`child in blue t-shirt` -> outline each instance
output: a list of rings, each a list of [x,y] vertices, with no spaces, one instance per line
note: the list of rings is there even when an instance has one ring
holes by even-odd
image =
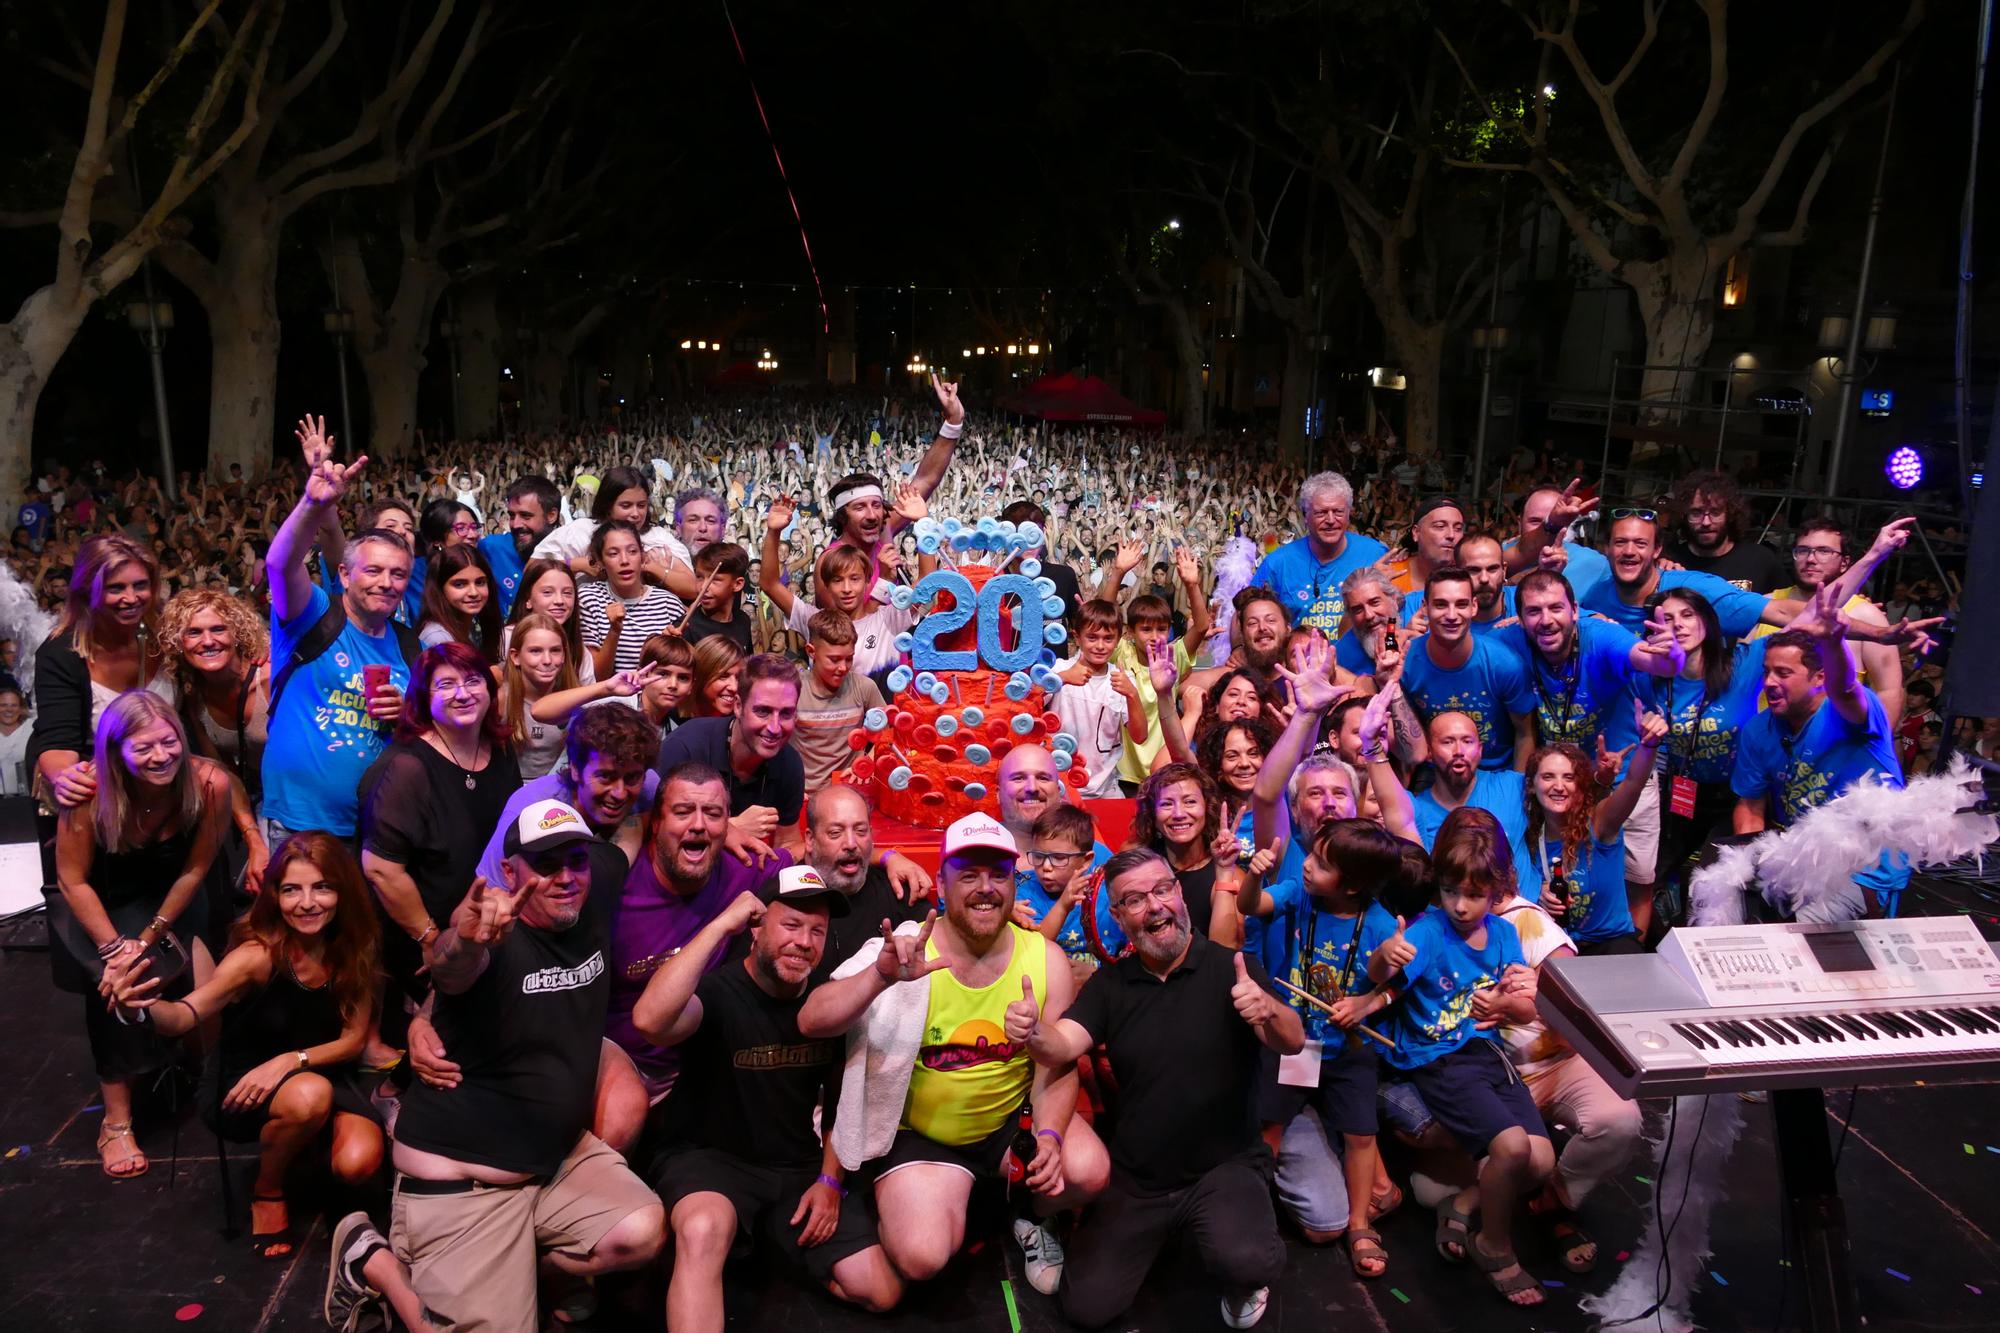
[[[1279,1196],[1311,1241],[1325,1243],[1344,1233],[1355,1275],[1372,1279],[1385,1271],[1387,1256],[1372,1225],[1375,1200],[1394,1197],[1394,1187],[1382,1169],[1376,1143],[1377,1046],[1359,1030],[1389,999],[1367,979],[1367,960],[1396,930],[1396,920],[1373,899],[1404,874],[1399,840],[1366,819],[1329,819],[1321,824],[1300,867],[1303,895],[1282,957],[1264,959],[1270,974],[1288,980],[1290,1004],[1302,1015],[1307,1045],[1298,1057],[1267,1057],[1260,1095],[1260,1120],[1278,1139],[1276,1182]],[[1331,1144],[1338,1134],[1343,1158],[1336,1162]],[[1318,1125],[1303,1113],[1310,1107],[1317,1113]]]
[[[1101,963],[1113,960],[1126,949],[1126,939],[1111,914],[1107,895],[1095,892],[1099,885],[1097,872],[1110,853],[1095,841],[1093,822],[1089,814],[1076,806],[1057,805],[1044,812],[1030,829],[1031,849],[1026,858],[1033,872],[1016,876],[1016,906],[1033,918],[1028,924],[1063,949],[1080,983]],[[1087,923],[1082,907],[1087,898],[1092,905],[1092,920]]]
[[[1367,968],[1372,984],[1392,984],[1399,996],[1398,1012],[1388,1032],[1397,1043],[1386,1059],[1407,1073],[1433,1115],[1480,1165],[1477,1184],[1439,1206],[1436,1246],[1446,1261],[1470,1260],[1515,1305],[1536,1305],[1544,1299],[1539,1282],[1524,1271],[1513,1254],[1511,1230],[1516,1204],[1539,1188],[1553,1169],[1554,1155],[1540,1112],[1505,1054],[1498,1028],[1504,1022],[1534,1021],[1535,972],[1527,966],[1515,927],[1488,910],[1515,890],[1514,866],[1505,835],[1491,813],[1465,806],[1447,816],[1432,851],[1438,902],[1390,936],[1372,955]],[[1470,1232],[1471,1211],[1477,1204],[1482,1230]]]

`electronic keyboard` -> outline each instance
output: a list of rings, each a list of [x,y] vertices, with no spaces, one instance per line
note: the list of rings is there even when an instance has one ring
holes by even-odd
[[[2000,1062],[2000,958],[1967,916],[1854,921],[1828,925],[1780,924],[1676,928],[1653,956],[1558,957],[1541,969],[1537,1007],[1543,1019],[1626,1097],[1909,1082]]]

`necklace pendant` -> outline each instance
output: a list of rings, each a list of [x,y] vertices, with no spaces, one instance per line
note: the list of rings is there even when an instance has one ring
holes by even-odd
[[[470,791],[476,789],[476,779],[474,775],[468,773],[465,778],[465,788]]]

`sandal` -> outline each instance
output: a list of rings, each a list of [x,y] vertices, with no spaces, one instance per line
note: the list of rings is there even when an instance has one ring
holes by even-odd
[[[1405,1201],[1404,1191],[1392,1183],[1386,1193],[1370,1196],[1371,1221],[1378,1221],[1396,1211]]]
[[[1542,1284],[1522,1267],[1511,1248],[1496,1255],[1486,1253],[1479,1245],[1475,1235],[1467,1244],[1467,1254],[1473,1266],[1485,1274],[1497,1293],[1510,1304],[1524,1308],[1541,1305],[1544,1299]],[[1517,1301],[1513,1297],[1531,1292],[1535,1299]],[[1511,1267],[1514,1271],[1512,1277],[1501,1277],[1499,1273]]]
[[[1574,1214],[1564,1211],[1552,1217],[1551,1237],[1560,1253],[1561,1263],[1570,1272],[1579,1274],[1588,1273],[1596,1267],[1598,1256],[1597,1246],[1594,1240],[1580,1230]]]
[[[100,1155],[103,1173],[114,1180],[129,1180],[145,1175],[150,1168],[150,1161],[138,1146],[133,1132],[132,1121],[119,1123],[103,1121],[95,1145]],[[128,1153],[115,1161],[101,1160],[106,1149],[121,1139],[130,1140]]]
[[[257,1258],[265,1260],[281,1260],[291,1258],[298,1250],[288,1210],[285,1225],[275,1231],[256,1231],[253,1219],[253,1229],[249,1247]],[[271,1196],[252,1194],[253,1216],[257,1203],[285,1205],[284,1195]]]
[[[1387,1254],[1376,1231],[1366,1227],[1350,1227],[1345,1235],[1352,1269],[1357,1278],[1371,1280],[1381,1277],[1386,1270]]]
[[[1456,1209],[1453,1198],[1448,1198],[1436,1208],[1437,1224],[1434,1234],[1434,1246],[1440,1258],[1449,1264],[1465,1264],[1469,1247],[1471,1215]],[[1458,1247],[1454,1251],[1450,1246]]]

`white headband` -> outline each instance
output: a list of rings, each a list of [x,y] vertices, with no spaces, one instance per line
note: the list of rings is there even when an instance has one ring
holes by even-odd
[[[879,499],[885,498],[881,487],[876,485],[859,485],[848,490],[836,493],[833,497],[833,510],[837,512],[853,502],[870,498]]]

